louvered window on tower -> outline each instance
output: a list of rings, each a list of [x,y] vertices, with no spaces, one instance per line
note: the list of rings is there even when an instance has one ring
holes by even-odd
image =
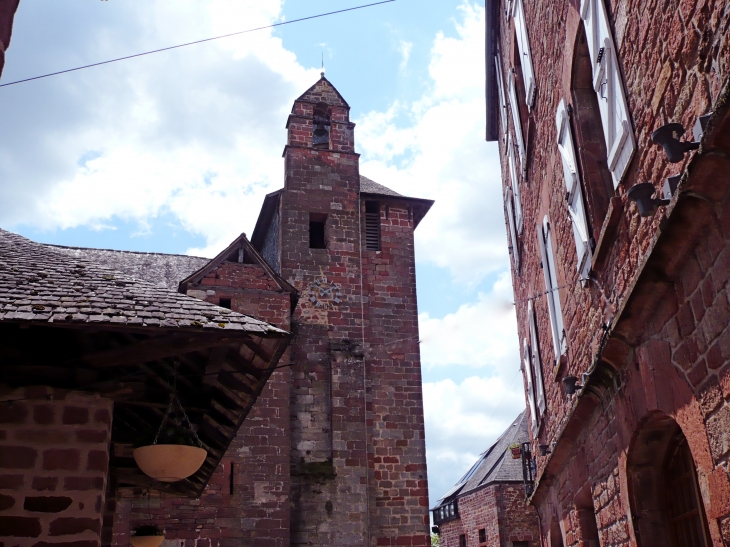
[[[381,251],[380,212],[380,204],[376,201],[365,201],[365,227],[366,249],[370,251]]]

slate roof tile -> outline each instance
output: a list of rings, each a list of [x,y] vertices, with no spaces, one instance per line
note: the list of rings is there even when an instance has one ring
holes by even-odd
[[[202,328],[226,331],[233,330],[255,333],[284,334],[285,332],[267,323],[182,294],[93,262],[93,253],[87,254],[89,261],[82,253],[70,254],[56,247],[36,243],[16,234],[0,229],[0,321],[22,321],[45,322],[67,321],[92,323],[129,324],[198,330]],[[195,316],[197,325],[190,320]]]

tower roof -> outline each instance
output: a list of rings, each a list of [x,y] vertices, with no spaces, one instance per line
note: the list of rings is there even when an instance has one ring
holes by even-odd
[[[350,108],[349,104],[345,100],[339,92],[323,74],[320,79],[296,100],[298,102],[303,102],[318,103],[323,102],[329,105]]]

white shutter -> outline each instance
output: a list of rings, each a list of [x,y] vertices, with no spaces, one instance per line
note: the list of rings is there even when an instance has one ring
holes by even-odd
[[[507,212],[509,226],[511,245],[512,243],[512,253],[513,263],[516,275],[519,273],[520,260],[516,226],[513,208],[513,203],[511,191],[508,189],[505,193],[505,205]]]
[[[613,179],[614,188],[620,183],[636,148],[635,140],[629,119],[628,110],[617,54],[613,41],[604,0],[581,0],[581,16],[584,22],[589,51],[593,66],[593,83],[597,96],[608,156],[607,163]]]
[[[562,163],[566,188],[566,199],[568,210],[571,220],[578,261],[577,268],[581,279],[587,279],[591,263],[591,252],[588,227],[582,194],[582,190],[577,169],[577,163],[575,149],[566,108],[563,100],[561,98],[556,115],[557,137],[557,144]]]
[[[522,131],[519,112],[519,106],[515,84],[514,74],[513,69],[508,72],[508,90],[509,96],[515,135],[516,145],[518,149],[518,153],[523,174],[526,173],[526,153]]]
[[[512,144],[511,137],[508,136],[507,146],[508,154],[508,161],[513,194],[515,219],[515,222],[518,234],[521,234],[523,229],[523,217],[520,192],[519,187],[519,180],[515,165],[514,151]]]
[[[495,66],[500,102],[500,114],[501,118],[503,135],[508,135],[507,114],[507,109],[506,94],[504,85],[501,60],[499,51],[497,51],[497,55],[495,57]]]
[[[547,215],[545,216],[542,224],[537,227],[540,248],[546,289],[546,297],[550,318],[553,343],[556,362],[557,363],[562,355],[567,351],[567,345],[565,339],[561,305],[560,301],[551,234],[550,226]]]
[[[531,109],[535,96],[536,86],[530,50],[523,4],[523,0],[515,0],[513,11],[513,15],[515,26],[515,31],[526,94],[526,102],[528,109]]]
[[[532,300],[528,304],[528,327],[530,334],[530,343],[532,370],[534,377],[536,397],[537,407],[541,416],[546,412],[546,400],[539,349],[537,333],[537,328],[534,311],[532,305]]]
[[[538,434],[538,418],[536,410],[534,387],[532,381],[532,369],[530,347],[527,342],[527,338],[523,338],[523,369],[527,382],[528,403],[530,408],[531,420],[531,426],[533,434],[533,437],[537,438]]]

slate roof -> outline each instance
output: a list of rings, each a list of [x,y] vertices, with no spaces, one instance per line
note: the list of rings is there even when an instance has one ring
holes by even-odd
[[[364,193],[388,196],[401,197],[406,197],[366,177],[361,175],[360,178],[360,192]]]
[[[110,324],[143,327],[185,328],[189,330],[240,331],[255,334],[285,334],[285,332],[264,322],[167,289],[95,263],[84,258],[76,258],[53,247],[31,241],[21,236],[0,229],[0,322],[18,321]]]
[[[96,264],[110,268],[128,275],[132,278],[167,287],[172,290],[177,290],[180,281],[209,263],[211,259],[184,255],[99,249],[47,245],[57,251],[77,259],[85,259]]]
[[[503,482],[523,482],[521,459],[514,459],[508,449],[513,442],[521,443],[529,441],[527,426],[526,411],[523,411],[497,440],[494,444],[486,450],[472,467],[453,488],[448,491],[437,503],[437,507],[456,497],[460,497],[488,484]]]

